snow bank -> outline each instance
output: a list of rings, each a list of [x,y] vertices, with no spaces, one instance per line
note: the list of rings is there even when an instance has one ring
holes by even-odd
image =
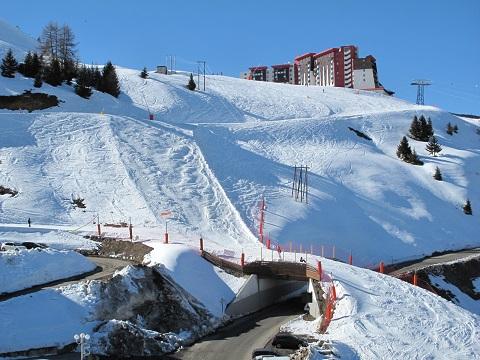
[[[156,244],[149,243],[149,246],[154,246],[154,250],[146,256],[145,261],[149,266],[158,266],[160,271],[164,271],[177,283],[199,301],[214,315],[218,317],[222,316],[226,306],[235,296],[236,293],[246,280],[226,273],[205,260],[194,250],[184,245],[154,243]]]
[[[98,290],[98,282],[93,282],[89,284],[77,284],[59,289],[51,289],[43,290],[27,295],[0,302],[0,334],[0,353],[55,346],[61,347],[74,342],[73,336],[82,332],[91,334],[97,322],[94,321],[94,308],[100,297]]]
[[[297,333],[315,335],[319,340],[328,341],[342,358],[379,359],[445,358],[466,359],[480,359],[480,317],[440,297],[425,290],[389,276],[323,259],[322,264],[327,272],[332,274],[336,288],[338,299],[332,321],[326,334],[320,335],[314,332],[316,324],[297,320],[286,327]],[[315,359],[323,359],[319,354]]]
[[[66,278],[94,270],[97,266],[88,259],[75,251],[59,251],[51,249],[33,249],[16,251],[12,250],[0,252],[0,293],[7,293],[29,288],[35,285],[43,284],[57,280]]]
[[[431,283],[438,288],[450,292],[454,297],[452,302],[465,309],[480,316],[480,300],[476,300],[467,295],[456,286],[446,281],[445,277],[441,275],[435,275],[429,274],[428,276]],[[474,291],[480,292],[480,290],[475,286],[479,285],[474,283]],[[477,283],[479,282],[477,278]]]

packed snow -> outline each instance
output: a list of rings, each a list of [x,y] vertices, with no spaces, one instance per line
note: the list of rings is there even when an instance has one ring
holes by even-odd
[[[197,299],[215,316],[220,317],[223,315],[226,305],[232,301],[240,288],[244,283],[246,279],[233,276],[214,266],[199,256],[199,253],[184,245],[174,244],[150,244],[154,246],[154,250],[146,256],[145,262],[150,266],[160,265],[161,271],[170,276],[173,280]]]
[[[438,359],[442,358],[469,359],[480,359],[480,317],[442,298],[423,289],[389,276],[323,259],[322,264],[326,272],[331,273],[337,292],[337,301],[332,321],[326,333],[322,335],[314,335],[320,340],[326,341],[328,345],[338,357],[352,359]],[[298,319],[284,326],[285,329],[301,334],[314,334],[319,321],[309,322]],[[330,358],[316,351],[312,359]]]
[[[20,94],[27,90],[55,95],[61,100],[60,106],[37,112],[0,110],[0,185],[18,190],[17,196],[0,195],[0,232],[6,239],[44,242],[50,237],[57,248],[95,247],[94,243],[80,238],[95,231],[97,216],[106,235],[126,237],[126,229],[104,227],[105,223],[133,222],[136,239],[154,247],[146,262],[163,270],[216,316],[222,316],[222,301],[232,299],[242,282],[203,261],[193,249],[202,235],[208,250],[229,250],[237,260],[242,249],[249,260],[260,257],[257,236],[259,199],[266,197],[266,232],[274,243],[292,243],[295,250],[311,248],[318,253],[321,245],[336,246],[337,254],[353,253],[354,263],[363,265],[478,244],[480,225],[475,208],[480,201],[480,158],[478,125],[433,107],[419,106],[391,97],[365,91],[337,88],[308,87],[248,81],[221,76],[207,76],[207,90],[191,92],[185,88],[189,74],[165,75],[150,73],[149,79],[140,79],[138,70],[117,68],[122,92],[118,99],[95,91],[89,101],[75,95],[72,86],[32,88],[33,80],[18,75],[13,79],[0,78],[0,95]],[[320,336],[347,358],[479,358],[480,317],[436,296],[395,279],[355,267],[323,260],[337,287],[338,303],[328,334]],[[70,343],[73,333],[91,332],[95,325],[91,312],[100,296],[89,284],[79,284],[58,290],[46,290],[0,303],[0,352]],[[421,167],[402,163],[395,155],[397,144],[407,132],[414,114],[431,117],[435,133],[443,149],[438,158],[427,155],[425,143],[409,140],[425,164]],[[19,58],[36,45],[3,21],[0,25],[0,53],[11,47]],[[309,204],[295,202],[291,196],[293,165],[309,165]],[[472,202],[473,216],[464,215],[461,207],[468,197]],[[172,245],[159,244],[167,224]],[[441,183],[432,178],[434,168],[439,165],[444,179]],[[73,207],[72,199],[85,198],[86,210]],[[459,126],[458,134],[446,135],[447,122]],[[311,326],[301,322],[291,326],[311,332]],[[371,141],[359,137],[347,127],[366,133]],[[31,218],[36,229],[25,229],[26,218]],[[156,120],[147,120],[150,111]],[[168,209],[171,217],[161,216]]]
[[[89,272],[96,268],[96,264],[80,254],[74,251],[68,250],[40,249],[9,250],[0,252],[0,294],[13,292],[29,288],[36,285],[45,284],[54,281],[71,277]]]

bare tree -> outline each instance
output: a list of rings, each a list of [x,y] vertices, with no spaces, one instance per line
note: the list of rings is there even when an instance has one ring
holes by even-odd
[[[49,22],[43,29],[40,38],[40,46],[41,54],[50,59],[50,60],[58,58],[59,50],[59,32],[60,32],[58,24],[55,22]]]
[[[73,32],[69,26],[65,24],[60,28],[59,35],[59,58],[63,65],[69,62],[73,62],[76,58],[76,50],[75,48],[77,44],[75,42],[75,36]]]

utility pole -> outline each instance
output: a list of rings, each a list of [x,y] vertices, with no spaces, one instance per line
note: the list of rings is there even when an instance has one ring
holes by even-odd
[[[424,105],[424,87],[427,86],[431,85],[431,83],[429,80],[421,79],[415,79],[417,80],[413,80],[410,85],[414,85],[417,86],[417,97],[416,104],[419,105]]]
[[[198,64],[203,64],[203,91],[205,91],[206,87],[205,83],[206,79],[206,61],[197,61]]]

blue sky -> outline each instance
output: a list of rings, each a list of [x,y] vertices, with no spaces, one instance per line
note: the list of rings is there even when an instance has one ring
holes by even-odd
[[[241,71],[252,65],[281,63],[291,61],[295,55],[347,44],[358,45],[361,57],[372,53],[377,59],[380,80],[385,87],[396,91],[396,96],[412,101],[416,100],[416,90],[408,84],[415,78],[430,79],[435,84],[426,89],[425,98],[427,104],[435,105],[450,111],[480,114],[480,0],[403,0],[399,1],[375,0],[364,1],[354,0],[315,1],[251,0],[158,1],[83,0],[79,2],[60,0],[27,0],[20,2],[2,3],[2,18],[35,37],[39,35],[43,26],[50,20],[69,24],[77,36],[80,59],[88,63],[103,63],[109,59],[122,66],[138,68],[145,66],[151,69],[158,64],[165,64],[165,55],[176,54],[177,68],[191,71],[196,69],[195,60],[205,59],[210,72],[222,72],[227,75],[238,76]]]

